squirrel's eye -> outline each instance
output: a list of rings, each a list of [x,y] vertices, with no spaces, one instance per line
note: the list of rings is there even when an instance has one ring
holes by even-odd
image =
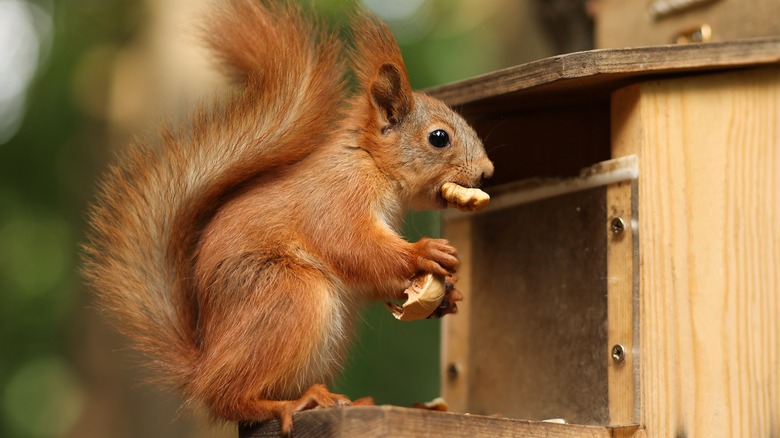
[[[431,145],[436,148],[443,148],[449,145],[450,141],[449,134],[445,131],[441,129],[438,129],[431,132],[428,137],[428,140]]]

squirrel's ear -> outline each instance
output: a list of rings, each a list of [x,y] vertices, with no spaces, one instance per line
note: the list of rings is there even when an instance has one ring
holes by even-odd
[[[382,123],[388,126],[393,126],[401,122],[406,115],[411,111],[413,99],[411,88],[405,74],[395,64],[383,64],[380,68],[377,76],[370,87],[370,92],[372,103],[377,110]]]

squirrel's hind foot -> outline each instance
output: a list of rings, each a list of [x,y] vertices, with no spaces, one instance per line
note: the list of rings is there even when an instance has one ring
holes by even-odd
[[[330,392],[323,384],[314,384],[300,397],[295,400],[257,400],[253,403],[256,410],[265,418],[275,418],[279,420],[281,427],[281,432],[283,436],[291,436],[293,428],[293,424],[292,417],[294,413],[306,410],[322,407],[326,407],[348,406],[352,405],[361,406],[370,406],[375,404],[371,397],[366,397],[358,399],[353,402],[343,395]]]

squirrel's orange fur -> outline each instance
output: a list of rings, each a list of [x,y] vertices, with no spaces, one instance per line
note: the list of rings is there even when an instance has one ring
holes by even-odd
[[[411,90],[401,54],[387,26],[363,10],[356,11],[350,22],[355,44],[349,48],[289,2],[274,3],[249,0],[228,0],[209,19],[208,42],[237,77],[240,90],[226,105],[195,111],[188,128],[162,129],[160,149],[137,141],[106,175],[91,215],[86,272],[103,308],[116,315],[121,329],[147,357],[161,381],[173,386],[188,399],[203,401],[218,418],[245,422],[280,417],[289,432],[292,411],[349,402],[315,384],[329,380],[341,366],[358,307],[368,300],[399,296],[417,272],[454,273],[458,264],[454,248],[439,238],[407,243],[397,233],[408,208],[444,208],[439,191],[445,181],[473,187],[494,171],[475,132],[443,103]],[[343,83],[348,65],[355,72],[358,90],[348,97]],[[433,130],[446,130],[450,142],[444,147],[434,147],[428,137]]]

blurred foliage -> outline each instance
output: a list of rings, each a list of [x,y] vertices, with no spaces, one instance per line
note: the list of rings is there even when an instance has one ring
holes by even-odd
[[[41,53],[39,71],[27,90],[23,122],[14,136],[0,146],[0,352],[0,437],[64,437],[80,416],[93,414],[85,410],[87,394],[77,367],[85,348],[81,342],[83,313],[92,310],[78,274],[78,243],[82,240],[86,205],[96,178],[109,155],[107,120],[91,110],[107,99],[112,54],[134,40],[149,19],[143,2],[124,0],[0,0],[0,4],[12,1],[33,4],[51,17],[53,36],[51,47]],[[390,2],[366,1],[386,17],[399,38],[414,88],[423,88],[472,76],[505,66],[497,33],[483,15],[475,22],[473,11],[484,9],[482,1],[412,0]],[[439,321],[400,323],[380,304],[367,310],[346,370],[335,387],[353,397],[373,395],[379,403],[407,404],[429,400],[438,395]],[[410,240],[439,233],[439,214],[423,211],[410,216],[405,231]],[[345,0],[319,0],[317,7],[336,23],[344,17]],[[95,53],[107,56],[95,67]],[[0,64],[5,54],[0,46]]]
[[[77,372],[69,359],[78,354],[78,340],[72,338],[71,324],[74,311],[82,307],[84,301],[77,271],[78,243],[81,235],[84,206],[95,174],[95,148],[102,140],[105,127],[101,121],[90,118],[79,109],[73,94],[74,73],[78,68],[82,54],[98,44],[120,44],[131,36],[138,21],[133,13],[138,8],[128,1],[81,0],[33,3],[37,11],[50,14],[54,35],[48,55],[41,51],[39,72],[27,91],[27,105],[23,121],[17,133],[0,147],[0,344],[0,437],[44,437],[65,435],[81,414],[83,395]],[[0,57],[9,54],[0,47]]]

